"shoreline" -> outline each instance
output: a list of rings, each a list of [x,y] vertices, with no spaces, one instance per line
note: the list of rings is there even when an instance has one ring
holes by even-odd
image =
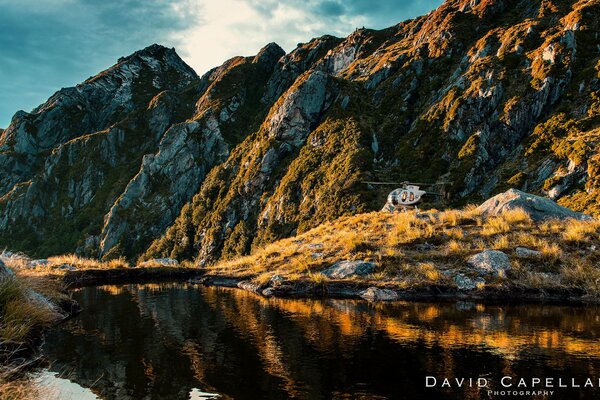
[[[586,297],[584,290],[575,288],[550,290],[521,287],[510,287],[486,286],[482,289],[462,291],[450,285],[425,285],[408,289],[395,288],[391,285],[376,285],[372,282],[354,280],[350,281],[346,280],[332,281],[317,284],[308,280],[288,281],[275,286],[257,284],[247,279],[231,276],[209,274],[204,271],[187,268],[165,267],[167,268],[143,268],[111,270],[92,270],[70,271],[62,275],[48,275],[48,278],[61,280],[69,290],[83,287],[119,284],[135,284],[167,282],[200,284],[206,286],[232,288],[248,291],[265,298],[299,298],[312,299],[327,298],[366,300],[360,293],[369,288],[392,290],[398,294],[397,300],[370,300],[374,302],[417,301],[473,301],[487,303],[538,303],[562,305],[600,305],[600,299],[593,297]]]

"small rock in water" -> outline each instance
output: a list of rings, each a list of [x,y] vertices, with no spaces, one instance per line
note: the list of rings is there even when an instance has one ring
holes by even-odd
[[[468,301],[458,301],[455,305],[456,309],[460,310],[461,311],[468,311],[476,308],[476,304],[472,302]]]
[[[496,250],[484,250],[483,252],[473,255],[467,259],[467,264],[482,274],[494,274],[498,276],[505,276],[506,271],[511,270],[511,265],[509,257],[503,252]]]
[[[359,293],[360,297],[370,301],[392,301],[398,299],[398,294],[394,290],[377,288],[378,287],[370,287],[365,290]]]
[[[324,270],[323,274],[330,278],[341,279],[349,278],[355,276],[365,276],[374,272],[378,265],[372,262],[356,260],[345,260],[337,262],[330,267]]]
[[[473,279],[463,274],[457,274],[453,278],[459,290],[467,291],[474,290],[481,287],[485,284],[485,280],[480,277]]]
[[[262,286],[257,283],[255,283],[251,281],[241,281],[236,285],[240,288],[249,291],[257,293],[261,287]]]
[[[528,248],[522,247],[517,247],[515,250],[517,257],[522,258],[540,258],[542,254],[540,251],[534,250]]]

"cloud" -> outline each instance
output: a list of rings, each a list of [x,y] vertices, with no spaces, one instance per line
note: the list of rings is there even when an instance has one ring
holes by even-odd
[[[299,42],[306,42],[312,38],[326,34],[345,36],[351,33],[355,28],[363,26],[380,29],[426,13],[440,5],[443,0],[377,0],[306,0],[300,2],[296,0],[221,0],[206,2],[204,9],[205,19],[203,24],[193,27],[186,32],[187,40],[182,41],[182,52],[185,60],[201,74],[208,69],[233,56],[254,54],[267,43],[275,41],[287,51],[291,51]]]
[[[358,27],[383,28],[427,12],[441,4],[442,0],[305,0],[300,2],[296,0],[12,0],[0,0],[0,48],[3,52],[0,67],[0,127],[6,127],[11,117],[18,109],[30,110],[47,99],[53,92],[65,86],[71,86],[114,64],[118,58],[154,43],[176,48],[181,57],[200,74],[236,55],[252,55],[267,43],[275,41],[289,52],[299,43],[324,34],[346,36]]]

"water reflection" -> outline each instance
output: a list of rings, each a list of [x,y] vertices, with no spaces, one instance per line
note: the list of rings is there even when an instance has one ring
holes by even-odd
[[[198,394],[220,393],[223,398],[248,399],[395,398],[490,398],[487,390],[474,387],[444,389],[425,387],[425,376],[450,377],[489,377],[491,388],[499,388],[499,378],[506,375],[517,377],[595,378],[596,386],[600,377],[600,307],[564,307],[539,305],[495,306],[467,303],[417,303],[373,304],[346,300],[311,300],[265,299],[244,291],[173,284],[109,286],[81,289],[75,296],[85,309],[81,316],[49,333],[44,349],[52,370],[93,391],[103,399],[187,399]],[[593,398],[600,395],[599,389],[556,389],[552,398]]]

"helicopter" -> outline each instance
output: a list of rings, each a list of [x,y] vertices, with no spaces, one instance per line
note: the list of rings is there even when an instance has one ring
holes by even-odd
[[[409,181],[399,182],[371,182],[367,181],[366,184],[371,185],[391,185],[400,186],[388,194],[387,202],[382,210],[393,212],[400,210],[404,210],[405,211],[410,208],[413,208],[418,211],[417,205],[421,202],[424,195],[428,195],[443,196],[440,193],[430,192],[420,189],[421,186],[432,186],[436,184],[407,182]]]

